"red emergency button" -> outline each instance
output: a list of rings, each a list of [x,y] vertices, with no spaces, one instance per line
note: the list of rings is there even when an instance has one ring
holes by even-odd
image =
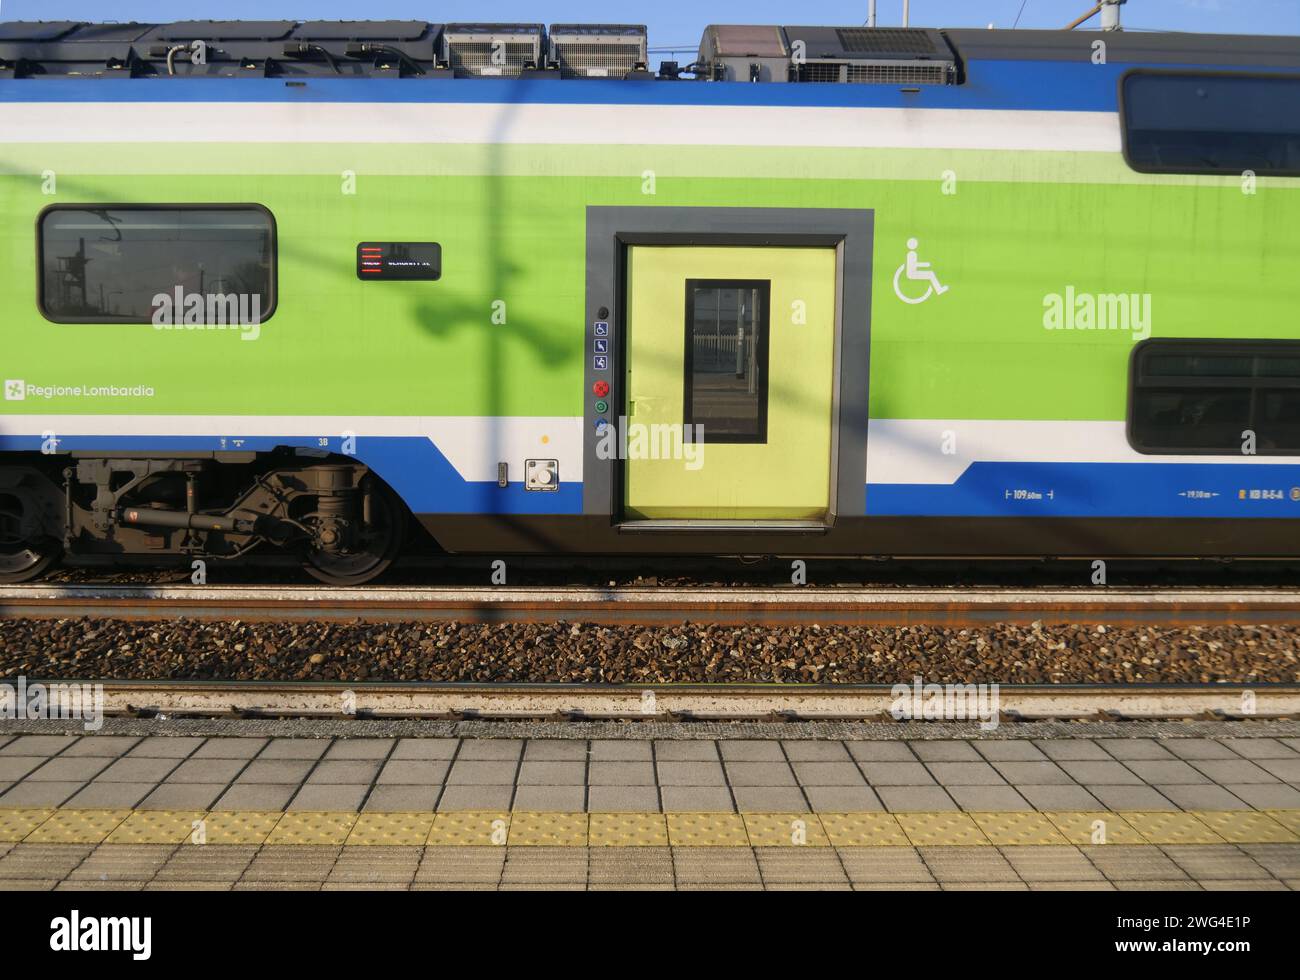
[[[603,397],[609,394],[610,388],[609,383],[603,380],[599,380],[593,384],[593,393],[598,397]]]

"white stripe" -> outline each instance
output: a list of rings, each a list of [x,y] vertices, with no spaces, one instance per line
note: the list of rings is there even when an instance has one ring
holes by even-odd
[[[1124,421],[906,420],[873,420],[869,422],[866,480],[870,484],[953,484],[973,462],[1160,463],[1286,463],[1290,460],[1275,457],[1233,455],[1211,456],[1160,456],[1140,454],[1128,444]],[[955,450],[951,455],[943,453],[949,432],[954,437],[951,444]]]
[[[140,415],[0,415],[0,434],[35,436],[47,431],[66,436],[185,436],[235,439],[254,436],[299,438],[310,448],[316,439],[330,436],[334,447],[345,432],[368,437],[389,436],[428,437],[466,481],[496,481],[498,462],[508,462],[511,480],[522,479],[525,458],[558,459],[563,480],[581,481],[583,419],[572,417],[387,417]]]
[[[972,149],[1119,152],[1122,143],[1117,114],[1103,112],[799,107],[374,103],[9,103],[0,116],[0,143],[276,142],[365,143],[708,145],[936,149]]]

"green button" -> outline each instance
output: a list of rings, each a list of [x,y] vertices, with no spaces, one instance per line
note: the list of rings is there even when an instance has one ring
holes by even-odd
[[[608,405],[606,401],[602,400],[598,400],[595,404],[595,410],[600,413],[605,413],[608,409]]]

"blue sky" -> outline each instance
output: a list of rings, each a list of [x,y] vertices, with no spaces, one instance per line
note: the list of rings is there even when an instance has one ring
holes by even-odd
[[[689,0],[661,0],[657,3],[623,0],[387,0],[155,0],[0,0],[0,20],[168,21],[190,19],[408,19],[446,21],[609,22],[648,23],[651,48],[695,47],[706,23],[843,24],[862,23],[866,18],[867,0]],[[1126,27],[1222,33],[1300,34],[1300,3],[1295,0],[1130,0],[1122,13]],[[1020,27],[1059,28],[1089,8],[1092,0],[911,0],[913,26],[1012,26],[1019,16]],[[904,0],[879,0],[880,24],[899,24]]]

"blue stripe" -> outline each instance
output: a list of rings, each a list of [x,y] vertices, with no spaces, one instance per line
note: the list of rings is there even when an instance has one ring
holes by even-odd
[[[1300,517],[1300,464],[1052,463],[979,463],[973,463],[954,484],[869,484],[866,489],[867,514],[884,516],[1057,517]]]
[[[415,514],[576,514],[582,511],[582,483],[566,480],[563,471],[557,491],[527,492],[519,481],[502,488],[493,481],[466,481],[429,439],[420,437],[357,437],[355,456],[387,482]],[[247,437],[236,440],[221,437],[135,436],[124,437],[67,435],[58,437],[59,452],[99,450],[154,452],[175,451],[269,451],[281,447],[340,450],[338,437],[331,438],[329,447],[318,446],[318,440],[299,437]],[[40,451],[42,440],[37,436],[0,435],[0,450]]]
[[[981,61],[970,64],[966,83],[959,86],[919,86],[919,92],[905,93],[895,84],[803,84],[720,82],[680,82],[535,79],[374,79],[310,78],[301,85],[288,85],[284,79],[222,78],[143,79],[131,81],[55,78],[0,81],[0,102],[157,102],[452,103],[694,105],[806,107],[853,107],[1099,111],[1116,111],[1119,75],[1134,65],[1011,61]]]

